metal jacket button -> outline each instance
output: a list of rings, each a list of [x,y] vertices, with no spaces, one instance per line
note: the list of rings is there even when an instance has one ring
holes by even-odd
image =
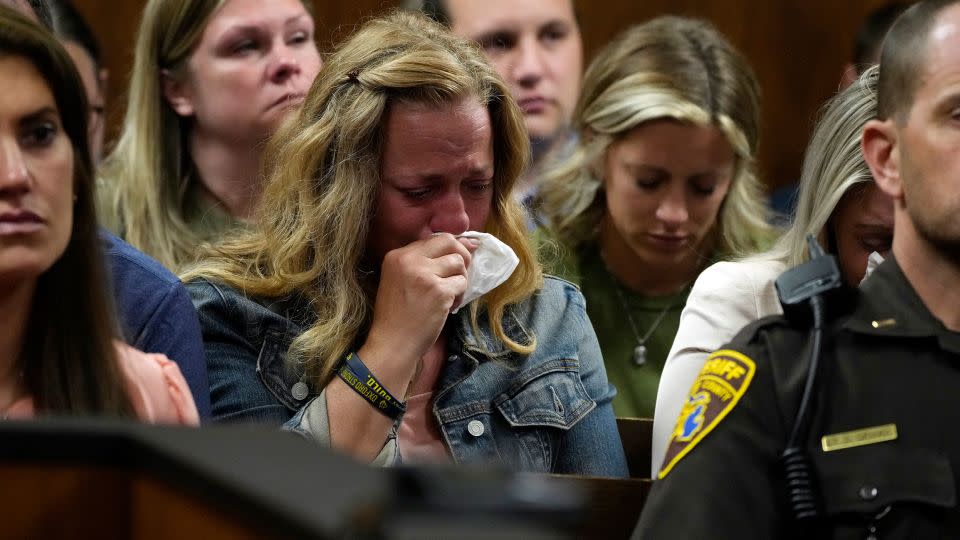
[[[299,401],[303,400],[307,397],[309,393],[307,385],[302,381],[300,381],[291,386],[291,393],[294,398]]]
[[[876,499],[878,495],[878,489],[873,486],[862,486],[859,491],[859,496],[864,500],[868,501]]]
[[[468,431],[472,436],[477,437],[482,436],[485,430],[484,424],[478,420],[473,420],[468,423],[467,428]]]

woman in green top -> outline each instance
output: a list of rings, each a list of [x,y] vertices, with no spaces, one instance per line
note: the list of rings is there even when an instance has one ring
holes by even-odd
[[[619,390],[613,406],[618,416],[652,417],[660,373],[674,337],[690,285],[710,261],[752,253],[766,246],[773,237],[759,182],[754,173],[754,159],[759,136],[759,88],[746,60],[708,23],[679,17],[662,17],[627,30],[602,50],[588,69],[573,123],[579,138],[576,147],[550,170],[540,200],[550,233],[562,246],[562,260],[556,271],[580,285],[602,349],[609,379]]]

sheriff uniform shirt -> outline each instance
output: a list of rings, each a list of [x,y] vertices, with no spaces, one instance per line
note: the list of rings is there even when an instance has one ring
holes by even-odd
[[[818,530],[803,530],[792,520],[780,459],[796,416],[809,363],[809,328],[780,316],[764,319],[745,328],[727,347],[714,353],[703,368],[678,419],[665,460],[633,536],[637,539],[771,539],[775,538],[896,539],[960,538],[960,511],[957,506],[957,488],[960,469],[960,334],[948,330],[927,310],[892,257],[855,292],[841,299],[826,327],[818,392],[806,445],[823,517]]]

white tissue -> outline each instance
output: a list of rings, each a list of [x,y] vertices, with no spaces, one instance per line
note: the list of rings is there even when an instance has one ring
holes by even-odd
[[[467,231],[457,236],[464,238],[471,238],[479,241],[479,247],[473,252],[467,272],[467,285],[466,290],[460,303],[451,313],[457,313],[459,309],[497,287],[508,279],[519,264],[519,259],[513,250],[507,245],[494,236],[487,233],[472,231]]]
[[[867,265],[864,277],[861,281],[860,286],[865,281],[880,264],[884,262],[884,259],[882,255],[875,251],[868,256]]]

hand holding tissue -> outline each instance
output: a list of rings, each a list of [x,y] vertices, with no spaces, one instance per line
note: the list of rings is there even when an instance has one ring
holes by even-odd
[[[478,248],[473,252],[467,272],[467,286],[461,302],[450,313],[457,313],[459,309],[497,287],[508,279],[519,264],[519,259],[512,248],[491,234],[473,231],[467,231],[457,236],[461,238],[471,238],[479,242]]]

